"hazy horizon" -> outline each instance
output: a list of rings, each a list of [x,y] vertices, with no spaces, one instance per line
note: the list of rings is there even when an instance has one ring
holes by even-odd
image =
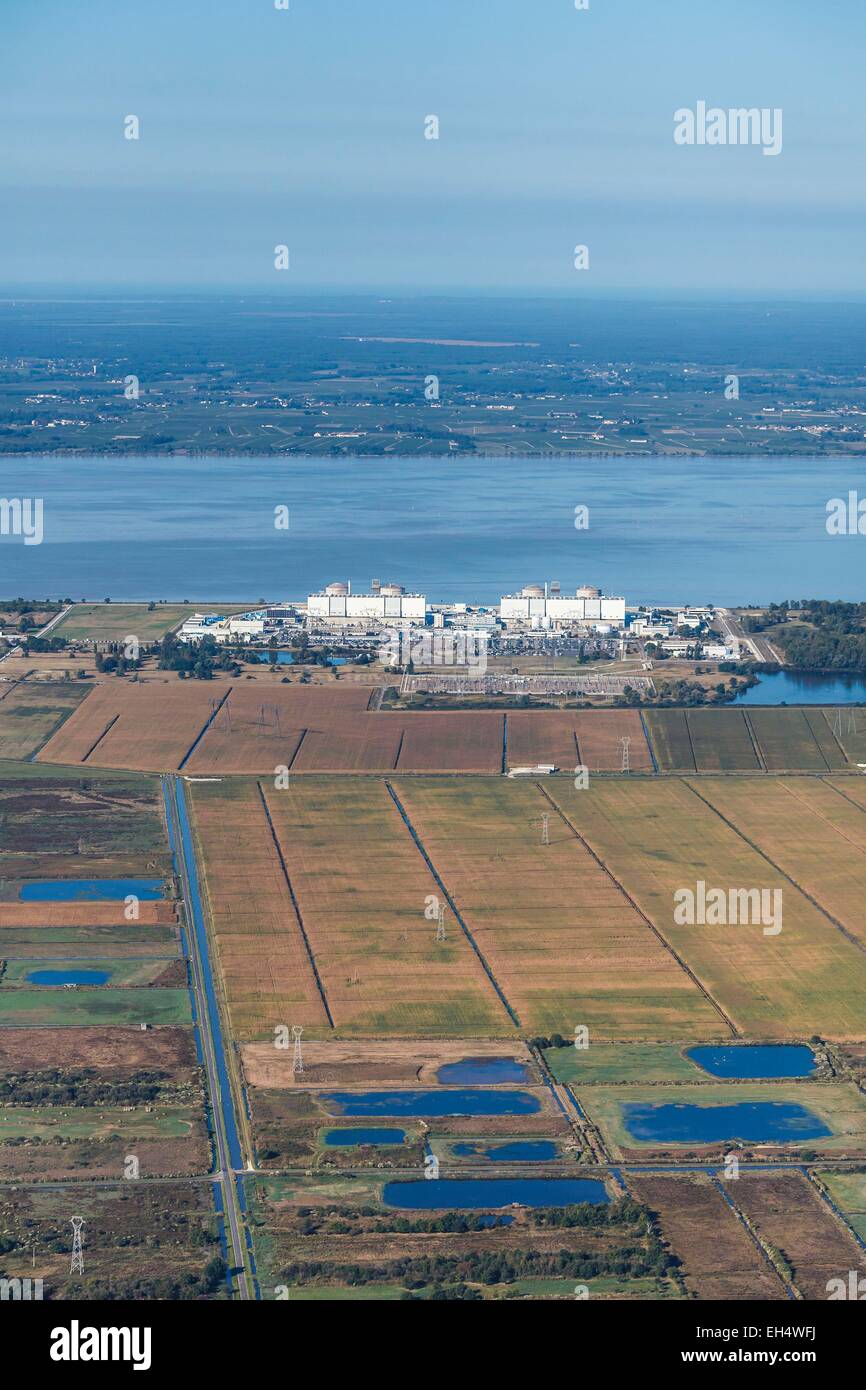
[[[101,0],[73,9],[5,0],[0,122],[6,154],[0,182],[0,264],[9,290],[93,288],[294,294],[334,292],[659,296],[837,297],[866,295],[861,239],[866,196],[855,172],[866,135],[859,56],[866,40],[866,11],[850,0],[823,11],[803,0],[737,0],[701,13],[689,0],[591,2],[589,11],[576,11],[571,0],[529,6],[516,0],[440,0],[433,11],[392,0],[361,7],[351,0],[292,0],[289,11],[277,11],[272,0],[152,0],[144,12]],[[725,109],[751,107],[784,113],[784,141],[776,158],[757,147],[678,147],[673,113],[705,101]],[[590,247],[590,270],[574,270],[574,246]],[[290,270],[274,271],[274,247],[289,246]],[[439,140],[425,140],[425,118],[439,119]],[[139,140],[123,137],[129,115],[139,120]]]

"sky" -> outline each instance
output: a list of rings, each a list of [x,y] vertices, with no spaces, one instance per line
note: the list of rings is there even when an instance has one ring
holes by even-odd
[[[594,0],[578,11],[573,0],[288,0],[177,0],[2,0],[0,16],[0,282],[6,288],[174,287],[186,289],[503,291],[855,295],[865,293],[863,152],[866,145],[866,5],[857,0]],[[676,145],[674,112],[701,102],[711,107],[782,109],[783,146],[776,158],[753,146]],[[589,269],[574,269],[575,246],[589,247]],[[289,247],[289,270],[275,270],[274,249]],[[438,117],[439,140],[425,140],[425,118]],[[124,121],[138,117],[139,140],[124,138]]]

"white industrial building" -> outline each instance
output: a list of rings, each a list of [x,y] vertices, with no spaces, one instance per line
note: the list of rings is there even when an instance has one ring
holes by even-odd
[[[349,583],[337,582],[329,584],[323,591],[309,595],[307,602],[307,615],[310,623],[339,624],[378,622],[388,624],[402,623],[425,624],[427,615],[427,604],[425,595],[406,592],[402,586],[394,584],[380,584],[375,580],[369,593],[353,594]]]
[[[622,627],[625,621],[625,598],[605,596],[595,586],[581,586],[573,595],[563,594],[554,586],[531,584],[523,588],[519,594],[502,596],[500,607],[500,619],[507,624],[524,624],[530,626],[553,626],[562,624],[603,622]]]
[[[220,644],[239,641],[250,642],[264,635],[266,628],[266,615],[264,610],[256,610],[227,617],[219,614],[195,614],[181,625],[178,635],[179,639],[188,643],[196,643],[208,637]]]

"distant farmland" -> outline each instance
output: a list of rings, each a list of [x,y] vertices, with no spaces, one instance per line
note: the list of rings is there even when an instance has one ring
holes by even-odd
[[[853,769],[856,760],[849,758],[845,745],[846,736],[852,749],[859,745],[856,732],[837,738],[831,725],[835,711],[816,708],[754,708],[746,709],[692,709],[648,710],[645,717],[656,759],[661,772],[809,772],[824,773]],[[860,722],[866,723],[861,712]]]
[[[797,846],[813,835],[814,809],[790,796],[790,843],[784,856],[790,875],[760,852],[764,832],[756,823],[754,841],[706,802],[718,794],[729,800],[738,794],[726,779],[702,779],[692,787],[678,779],[619,779],[598,780],[585,792],[574,791],[564,779],[551,792],[610,870],[745,1035],[772,1038],[820,1034],[829,1038],[856,1039],[866,1032],[866,953],[851,938],[859,932],[853,894],[847,923],[834,923],[820,903],[801,888]],[[764,935],[761,926],[675,925],[673,893],[700,880],[726,888],[782,888],[784,913],[783,930],[776,936]],[[826,837],[824,875],[838,874],[843,885],[849,875],[853,849],[846,835],[821,827]],[[774,780],[748,780],[739,785],[738,814],[754,816],[765,794],[771,802],[777,792]],[[860,782],[849,784],[861,792]]]
[[[87,685],[70,682],[25,682],[21,681],[7,690],[0,699],[0,759],[25,760],[34,754],[82,702],[91,689]]]

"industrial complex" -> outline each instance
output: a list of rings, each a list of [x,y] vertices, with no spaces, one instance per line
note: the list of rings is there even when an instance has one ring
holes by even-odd
[[[373,580],[367,592],[355,592],[350,581],[335,581],[301,601],[291,601],[231,615],[196,613],[181,625],[178,636],[185,642],[196,643],[207,637],[219,644],[286,644],[301,631],[310,637],[344,641],[349,646],[369,645],[383,633],[424,628],[448,629],[466,634],[482,634],[508,648],[548,637],[569,640],[590,639],[623,647],[625,640],[668,656],[716,660],[739,659],[739,640],[730,633],[719,634],[713,627],[714,611],[708,608],[628,606],[624,597],[607,595],[593,585],[583,585],[566,594],[557,582],[529,583],[516,593],[503,595],[498,606],[430,602],[425,594],[406,590],[402,585]]]

